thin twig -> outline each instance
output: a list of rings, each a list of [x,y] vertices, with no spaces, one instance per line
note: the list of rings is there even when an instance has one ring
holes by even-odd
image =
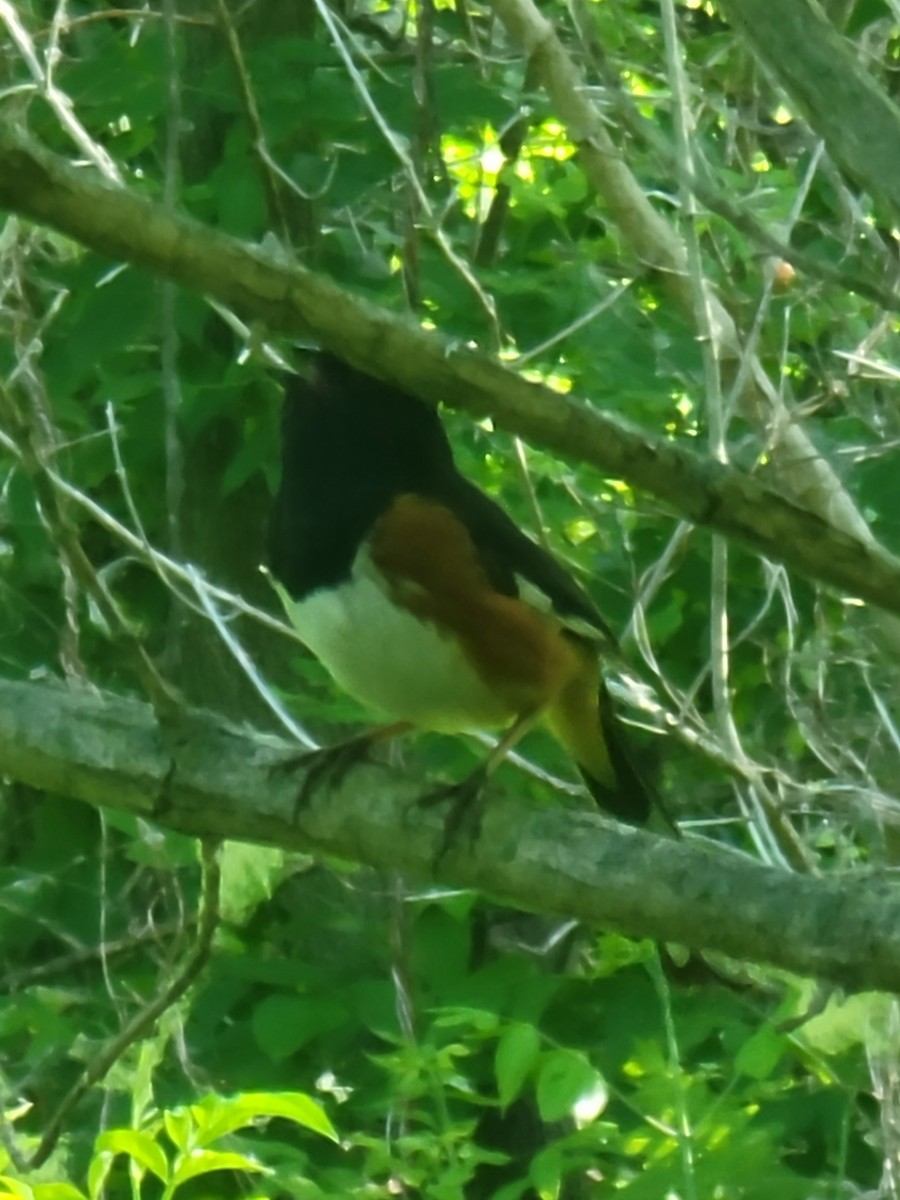
[[[345,67],[356,92],[403,169],[421,212],[428,218],[428,224],[423,227],[423,232],[429,234],[448,262],[474,293],[487,317],[495,341],[498,345],[501,340],[497,311],[493,299],[486,293],[467,262],[458,255],[436,218],[431,204],[417,175],[414,164],[406,147],[379,110],[344,40],[336,15],[324,0],[314,0],[316,8]]]
[[[673,0],[662,0],[663,29],[670,83],[672,90],[685,223],[684,233],[689,279],[693,295],[695,324],[700,332],[706,390],[710,454],[716,461],[728,462],[727,440],[728,416],[722,393],[709,284],[704,276],[696,223],[697,211],[691,187],[695,174],[692,124]],[[713,704],[720,735],[736,759],[746,758],[731,706],[728,594],[728,544],[721,535],[712,536],[712,558],[710,588],[710,645]],[[749,829],[764,860],[791,864],[796,870],[815,871],[815,861],[766,788],[761,775],[750,781],[748,794],[758,819]]]
[[[75,115],[72,100],[53,83],[51,70],[42,67],[30,35],[21,21],[15,7],[7,0],[0,0],[0,18],[6,26],[12,40],[29,70],[39,90],[55,114],[60,124],[83,155],[92,162],[109,182],[121,186],[123,181],[117,166],[105,149],[91,137]]]
[[[900,312],[900,295],[873,278],[855,274],[813,253],[791,244],[787,237],[773,232],[721,190],[702,159],[691,183],[692,193],[708,210],[718,215],[732,227],[742,233],[762,251],[776,259],[783,259],[807,277],[868,298],[889,311]],[[631,95],[624,89],[593,34],[590,7],[582,0],[569,0],[569,5],[577,31],[603,83],[604,90],[611,99],[615,119],[627,132],[652,151],[663,170],[677,171],[677,159],[669,142],[641,112]],[[873,230],[859,213],[854,223],[861,237],[872,237]]]
[[[278,174],[272,170],[272,162],[252,83],[243,52],[231,14],[224,0],[214,0],[217,16],[237,83],[238,91],[249,130],[251,146],[257,162],[267,206],[270,229],[276,230],[283,246],[290,246],[290,230]]]
[[[64,1130],[65,1124],[72,1110],[94,1085],[101,1081],[129,1047],[150,1031],[160,1017],[182,997],[196,980],[208,961],[219,920],[219,896],[221,872],[217,841],[205,840],[201,842],[203,876],[201,901],[196,940],[186,959],[167,986],[138,1012],[132,1020],[94,1057],[64,1098],[47,1124],[38,1146],[26,1165],[31,1171],[40,1167],[52,1153]]]
[[[35,431],[23,420],[7,388],[0,382],[0,416],[6,424],[37,498],[41,514],[53,539],[74,577],[91,597],[108,627],[120,640],[147,695],[159,715],[169,715],[179,712],[181,707],[176,694],[162,678],[143,645],[128,623],[117,602],[85,553],[77,532],[52,482],[47,468],[48,456],[35,442]]]
[[[494,266],[499,247],[501,236],[509,211],[512,191],[509,179],[519,158],[532,122],[532,115],[523,99],[518,113],[499,135],[499,147],[503,155],[503,162],[497,172],[494,194],[486,216],[480,227],[474,255],[475,265],[482,267]],[[529,62],[526,66],[522,87],[523,96],[527,97],[536,84],[536,75],[533,65]]]
[[[158,942],[167,936],[181,933],[186,923],[191,924],[192,918],[188,917],[156,926],[149,926],[135,933],[105,941],[101,944],[81,947],[67,954],[63,954],[30,967],[25,967],[7,972],[2,979],[4,993],[9,994],[28,988],[39,981],[55,977],[70,977],[74,970],[98,960],[124,956],[149,942]]]
[[[215,602],[226,596],[233,613],[237,598],[210,587],[193,564],[185,564],[176,575],[172,564],[156,551],[151,545],[132,494],[119,443],[114,411],[111,404],[107,404],[106,414],[116,473],[129,514],[140,539],[144,557],[168,591],[184,606],[210,621],[246,677],[265,704],[297,742],[309,749],[318,749],[318,743],[295,721],[264,679],[239,641],[231,632]],[[289,627],[275,622],[276,632],[291,633]],[[188,585],[188,592],[180,586],[182,582]],[[248,615],[256,614],[257,610],[248,610]]]

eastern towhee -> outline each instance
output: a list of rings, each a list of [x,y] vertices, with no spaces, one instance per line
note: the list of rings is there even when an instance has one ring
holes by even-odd
[[[543,720],[573,758],[597,804],[625,822],[644,823],[652,810],[649,794],[631,762],[599,668],[598,653],[615,642],[590,598],[551,555],[522,533],[506,513],[458,472],[444,428],[435,409],[325,353],[317,354],[311,379],[292,377],[287,384],[283,422],[283,473],[270,530],[270,560],[286,609],[302,640],[350,695],[393,722],[382,731],[391,734],[408,727],[449,732],[506,726],[506,733],[477,774],[480,782],[533,725]]]

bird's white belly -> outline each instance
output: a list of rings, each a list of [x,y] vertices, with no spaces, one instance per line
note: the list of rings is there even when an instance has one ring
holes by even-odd
[[[455,637],[442,635],[435,626],[395,604],[373,568],[364,547],[357,558],[350,579],[336,588],[319,590],[299,601],[292,600],[279,588],[288,615],[304,643],[316,655],[341,687],[363,704],[392,719],[407,720],[423,728],[451,732],[507,722],[514,714],[492,694],[465,656]]]

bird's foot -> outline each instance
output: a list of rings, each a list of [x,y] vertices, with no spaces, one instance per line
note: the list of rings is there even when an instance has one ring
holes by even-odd
[[[435,867],[439,866],[461,832],[465,830],[469,847],[473,846],[480,835],[484,809],[484,790],[488,774],[483,766],[478,768],[460,783],[443,785],[418,798],[416,803],[423,807],[431,807],[449,802],[449,808],[445,818],[440,842],[433,863]]]
[[[304,771],[304,778],[294,802],[293,816],[294,822],[310,801],[315,791],[324,784],[334,788],[340,784],[350,769],[369,759],[373,741],[369,734],[361,734],[332,746],[293,754],[278,763],[277,770],[287,772]]]

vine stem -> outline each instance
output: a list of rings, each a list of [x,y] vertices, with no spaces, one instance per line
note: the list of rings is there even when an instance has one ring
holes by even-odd
[[[218,839],[204,839],[201,843],[201,861],[203,876],[200,910],[196,940],[185,961],[166,987],[142,1008],[87,1066],[61,1102],[50,1120],[34,1153],[27,1162],[27,1168],[32,1171],[45,1163],[59,1141],[70,1113],[91,1088],[103,1078],[130,1046],[150,1031],[160,1017],[182,997],[196,980],[209,959],[214,936],[219,924],[219,903],[221,876]]]

